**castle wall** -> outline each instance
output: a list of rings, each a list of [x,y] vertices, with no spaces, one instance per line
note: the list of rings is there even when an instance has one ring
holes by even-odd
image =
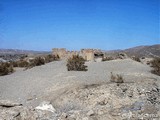
[[[65,48],[55,48],[53,50],[52,48],[52,53],[53,55],[57,55],[61,58],[60,59],[64,58],[67,54],[67,52]]]
[[[90,61],[96,60],[95,59],[95,53],[102,53],[101,50],[93,49],[81,49],[81,51],[66,51],[66,49],[64,48],[56,48],[52,49],[53,56],[54,55],[59,55],[60,59],[72,57],[73,55],[77,55],[82,56],[85,60]]]

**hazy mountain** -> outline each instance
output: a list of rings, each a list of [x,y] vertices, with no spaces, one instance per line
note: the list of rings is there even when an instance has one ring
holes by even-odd
[[[115,50],[105,51],[106,55],[115,55],[121,52],[123,52],[130,56],[134,56],[143,57],[141,56],[150,57],[158,57],[156,56],[160,57],[160,44],[155,44],[157,45],[145,46],[139,46],[123,50]],[[28,54],[26,55],[34,54],[32,55],[37,54],[35,55],[40,54],[47,54],[52,52],[40,51],[26,50],[10,49],[0,49],[0,55],[13,54],[13,55],[16,54]]]
[[[147,57],[160,57],[160,44],[155,44],[157,45],[145,46],[139,46],[123,50],[116,50],[106,51],[106,55],[111,55],[109,56],[116,55],[117,55],[117,54],[122,52],[128,54],[126,55],[131,56],[144,57],[142,56]]]
[[[17,60],[21,58],[23,58],[27,56],[32,57],[36,56],[43,55],[51,53],[52,52],[40,51],[26,50],[11,49],[0,49],[0,62],[7,61],[13,61]]]
[[[12,49],[0,49],[0,55],[5,54],[40,54],[51,53],[47,51],[40,51],[26,50]]]
[[[134,55],[139,57],[143,56],[148,57],[160,57],[160,44],[156,44],[158,45],[144,46],[140,46],[131,48],[124,50],[125,52],[126,53],[131,56]]]

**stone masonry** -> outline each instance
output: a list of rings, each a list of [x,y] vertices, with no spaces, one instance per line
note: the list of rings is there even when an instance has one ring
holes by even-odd
[[[55,55],[59,55],[60,59],[64,59],[70,57],[74,56],[72,55],[77,55],[82,56],[85,60],[89,61],[93,61],[97,58],[103,58],[104,56],[104,54],[101,50],[97,49],[82,49],[79,51],[68,51],[64,48],[53,48],[52,50],[52,54]]]

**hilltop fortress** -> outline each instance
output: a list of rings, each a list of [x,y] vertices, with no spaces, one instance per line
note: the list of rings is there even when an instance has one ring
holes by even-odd
[[[54,48],[52,49],[52,53],[53,55],[57,55],[61,58],[59,59],[64,59],[70,57],[74,55],[78,55],[83,57],[85,60],[89,61],[93,61],[97,59],[103,59],[101,58],[105,57],[104,51],[103,53],[102,50],[98,49],[82,49],[79,51],[69,51],[64,48]]]

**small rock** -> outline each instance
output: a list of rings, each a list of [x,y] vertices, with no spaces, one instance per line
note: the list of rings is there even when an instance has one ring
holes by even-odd
[[[93,110],[89,110],[91,111],[88,111],[87,115],[89,116],[93,116],[94,115],[94,111]]]

